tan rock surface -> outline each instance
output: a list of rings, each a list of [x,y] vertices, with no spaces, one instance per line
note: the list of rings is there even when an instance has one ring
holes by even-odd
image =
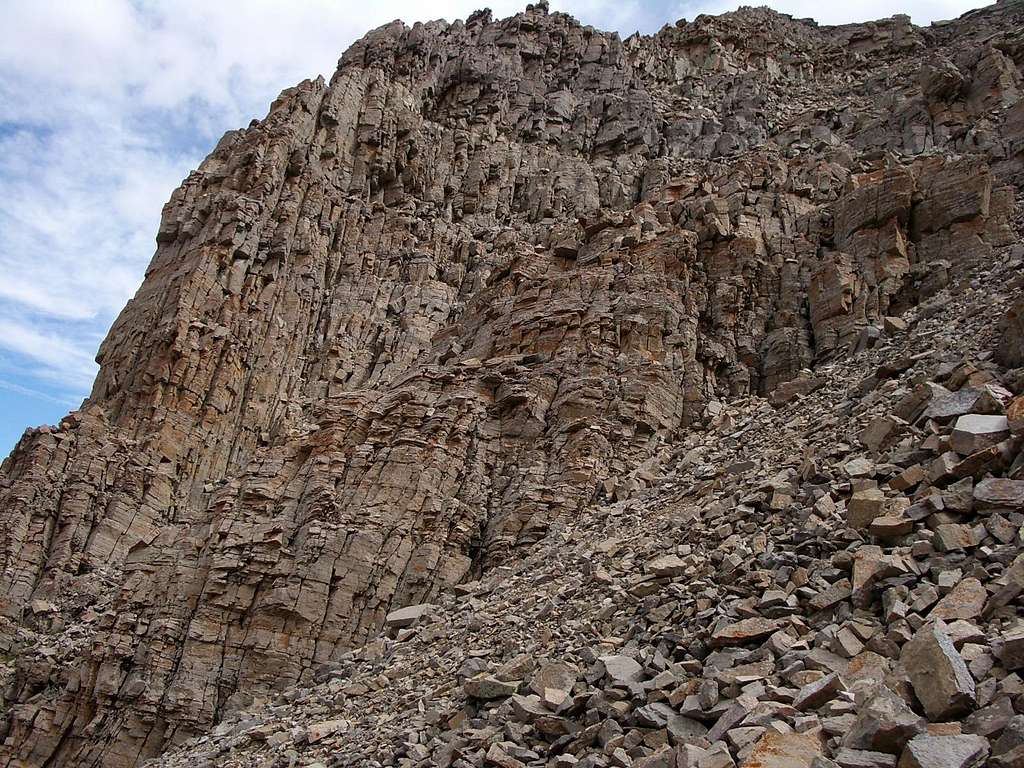
[[[505,21],[481,12],[460,23],[389,24],[346,51],[331,82],[307,81],[282,93],[264,120],[228,134],[166,204],[146,280],[99,348],[100,371],[89,399],[58,426],[29,431],[0,469],[5,716],[0,760],[9,766],[134,766],[347,664],[381,658],[385,617],[406,606],[434,604],[463,584],[516,567],[548,538],[654,491],[686,456],[701,496],[718,505],[686,516],[737,514],[703,533],[718,546],[712,566],[684,551],[645,551],[636,566],[670,555],[670,565],[625,581],[586,564],[579,571],[616,588],[603,611],[670,590],[711,589],[685,610],[703,644],[793,643],[804,628],[794,617],[805,602],[849,618],[849,583],[814,603],[841,579],[795,556],[765,617],[749,615],[770,581],[751,579],[748,605],[720,615],[708,568],[724,580],[776,552],[769,516],[800,523],[805,537],[824,535],[849,488],[806,487],[820,469],[810,456],[745,469],[726,498],[714,465],[685,443],[697,433],[716,436],[707,456],[747,441],[735,407],[794,379],[809,382],[778,400],[780,419],[806,400],[848,415],[851,399],[914,366],[920,357],[839,392],[826,367],[892,343],[884,321],[908,311],[924,323],[1017,239],[1014,202],[1021,173],[1017,48],[996,38],[1022,26],[1020,3],[1005,3],[925,31],[900,18],[830,29],[755,8],[621,40],[538,5]],[[900,577],[919,575],[910,553],[866,545],[848,558],[856,609],[866,610]],[[897,647],[905,628],[878,635],[845,623],[810,652],[810,670],[849,662],[830,648]],[[977,368],[934,378],[962,397],[947,415],[999,412],[1001,395]],[[954,475],[1012,471],[1014,443],[962,463],[956,454],[926,481],[940,488]],[[324,711],[303,726],[305,738],[326,748],[343,738],[363,749],[353,716]],[[941,519],[938,550],[969,558],[985,533]],[[706,719],[741,727],[759,699],[744,694]],[[620,626],[594,658],[633,659],[632,631]],[[396,684],[386,676],[333,686],[346,702]],[[687,702],[680,658],[653,702]],[[537,722],[541,732],[582,739],[575,724],[553,711]],[[432,612],[413,625],[392,624],[396,643],[436,628]],[[834,418],[786,438],[790,449],[836,426]],[[621,679],[626,690],[653,667],[647,655]],[[496,741],[490,761],[532,759]],[[759,731],[736,733],[725,751],[750,747]],[[711,637],[717,620],[757,631]],[[880,450],[898,451],[902,430],[872,443]],[[628,701],[613,695],[601,706],[625,718]],[[262,744],[284,748],[294,737],[261,732]],[[662,622],[677,609],[651,604],[651,618]],[[927,51],[947,57],[933,66],[921,74]],[[497,686],[511,697],[523,672]],[[484,667],[462,680],[491,679]],[[621,745],[608,754],[632,760]]]

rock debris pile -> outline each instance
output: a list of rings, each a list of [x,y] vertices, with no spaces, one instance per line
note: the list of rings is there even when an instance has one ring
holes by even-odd
[[[428,768],[931,768],[1024,766],[1024,243],[1024,3],[1010,0],[922,29],[903,17],[833,28],[751,7],[621,39],[537,4],[504,21],[482,10],[461,22],[382,26],[346,51],[334,76],[285,90],[265,119],[227,135],[166,205],[147,277],[102,344],[93,394],[57,426],[29,430],[0,470],[1,766],[321,766]]]

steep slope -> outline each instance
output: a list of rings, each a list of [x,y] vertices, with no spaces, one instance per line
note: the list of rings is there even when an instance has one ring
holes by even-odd
[[[816,754],[819,768],[894,765],[910,740],[929,745],[921,701],[956,702],[932,729],[958,738],[936,744],[951,762],[901,763],[933,767],[975,765],[992,748],[995,768],[1018,765],[1024,753],[1024,654],[1024,631],[1018,599],[1024,590],[1024,393],[1012,398],[1002,384],[1024,390],[1024,367],[1009,371],[991,361],[991,350],[1005,337],[999,321],[1024,287],[1024,245],[1019,244],[905,316],[870,350],[815,370],[813,391],[775,407],[757,396],[712,404],[716,417],[681,440],[651,488],[626,501],[592,505],[578,520],[558,522],[524,559],[390,617],[384,635],[315,670],[315,680],[231,714],[211,733],[162,758],[163,768],[307,765],[364,766],[630,766],[660,768],[808,766]],[[940,621],[951,640],[946,652],[970,670],[964,692],[946,691],[952,676],[938,654],[924,659],[923,674],[908,674],[904,646]],[[1001,432],[970,436],[979,450],[949,463],[951,444],[961,451],[973,410],[1001,421]],[[957,763],[958,745],[972,757]]]
[[[2,759],[9,765],[130,766],[207,730],[230,712],[297,684],[377,635],[388,613],[524,557],[547,533],[628,498],[657,478],[679,442],[709,418],[708,403],[755,394],[789,396],[811,381],[799,371],[874,344],[885,317],[901,313],[961,278],[1017,238],[1010,220],[1024,169],[1022,5],[1004,2],[947,24],[918,30],[905,17],[832,29],[751,8],[623,40],[537,6],[501,22],[481,11],[464,22],[383,26],[345,52],[329,85],[317,79],[284,92],[264,120],[229,134],[167,204],[145,283],[115,323],[99,352],[101,369],[90,398],[55,429],[29,431],[3,465],[0,487],[4,563],[0,602],[10,666]]]

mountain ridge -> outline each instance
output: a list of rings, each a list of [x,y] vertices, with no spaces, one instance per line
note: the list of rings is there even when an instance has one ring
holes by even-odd
[[[264,119],[225,137],[165,205],[147,278],[100,346],[94,391],[59,427],[27,433],[0,470],[4,568],[0,591],[7,705],[0,756],[7,765],[135,765],[205,733],[232,714],[314,681],[320,670],[379,640],[396,608],[427,603],[522,558],[556,531],[656,488],[675,460],[675,447],[718,422],[737,398],[768,398],[778,407],[812,396],[823,380],[814,371],[888,342],[920,308],[1017,257],[1024,135],[1022,3],[1002,3],[923,30],[903,18],[823,28],[760,9],[746,9],[623,40],[536,5],[504,21],[479,11],[464,22],[382,26],[345,51],[330,82],[310,79],[282,93]],[[1000,360],[977,358],[992,384],[1012,395],[1013,333]],[[1009,294],[990,287],[1013,330]],[[783,510],[802,496],[779,492]]]

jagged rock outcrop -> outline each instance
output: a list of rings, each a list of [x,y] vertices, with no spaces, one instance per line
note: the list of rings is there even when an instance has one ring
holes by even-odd
[[[283,93],[264,120],[228,134],[166,204],[147,278],[98,351],[101,368],[90,398],[58,426],[27,432],[0,472],[4,567],[0,593],[8,667],[2,757],[9,766],[132,766],[209,729],[225,716],[300,683],[378,635],[389,613],[521,558],[551,531],[653,486],[686,434],[721,417],[722,400],[792,389],[782,400],[819,387],[808,369],[871,347],[900,324],[898,316],[955,284],[1020,237],[1013,218],[1022,172],[1022,5],[1009,1],[924,30],[902,18],[831,28],[752,8],[621,40],[538,5],[503,21],[481,11],[463,22],[384,26],[346,51],[331,82],[308,81]]]

